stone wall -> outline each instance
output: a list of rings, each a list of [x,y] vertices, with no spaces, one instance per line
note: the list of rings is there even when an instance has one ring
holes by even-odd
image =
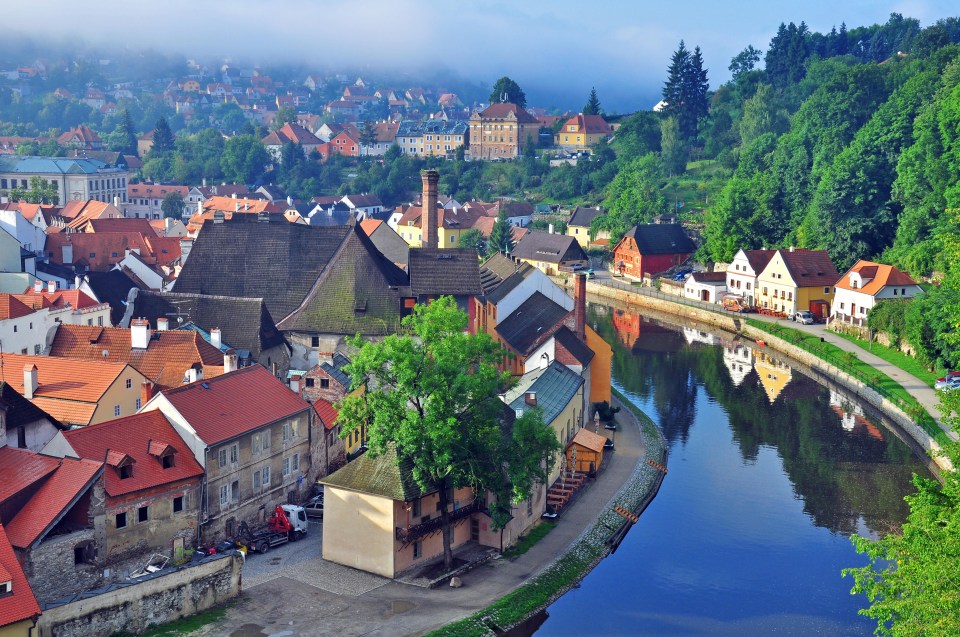
[[[167,623],[208,609],[226,602],[240,594],[243,559],[240,555],[232,554],[185,566],[166,574],[161,574],[135,584],[62,605],[43,610],[38,625],[39,637],[87,637],[91,635],[138,634],[153,626]]]
[[[741,334],[749,338],[763,340],[766,346],[781,352],[809,368],[816,375],[830,378],[864,402],[887,416],[911,439],[925,451],[933,454],[932,459],[941,468],[952,472],[953,466],[949,459],[939,454],[940,445],[909,416],[896,405],[883,397],[864,383],[802,349],[765,332],[753,329],[748,326],[742,315],[729,313],[714,312],[588,281],[588,293],[607,299],[617,300],[631,309],[645,308],[685,318],[726,331]]]

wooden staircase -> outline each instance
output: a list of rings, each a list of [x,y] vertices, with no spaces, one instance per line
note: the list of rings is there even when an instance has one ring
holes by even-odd
[[[547,506],[555,513],[559,513],[569,502],[575,493],[583,486],[587,479],[587,474],[565,469],[558,480],[551,486],[547,493]]]

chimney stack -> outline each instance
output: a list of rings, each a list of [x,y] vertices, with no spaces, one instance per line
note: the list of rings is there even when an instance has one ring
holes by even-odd
[[[34,291],[37,295],[38,294],[42,293],[43,287],[42,281],[38,279],[38,280],[35,281],[34,286]]]
[[[438,237],[438,218],[437,207],[439,174],[437,170],[430,169],[421,172],[423,186],[421,219],[422,239],[422,248],[438,248],[439,244]]]
[[[113,201],[114,208],[115,207],[119,209],[120,205],[120,197],[118,196],[114,196]]]
[[[203,202],[199,200],[197,202],[197,214],[203,214],[204,210],[203,209]]]
[[[212,328],[210,331],[210,341],[213,346],[219,349],[222,345],[221,331],[220,328]]]
[[[141,382],[141,407],[147,403],[154,395],[154,388],[153,384],[147,381]]]
[[[167,331],[169,328],[169,320],[165,317],[158,317],[157,320],[157,331]]]
[[[552,223],[548,224],[548,233],[552,235],[553,233],[554,235],[554,225],[555,224]]]
[[[527,391],[524,395],[525,404],[536,407],[537,401],[536,392],[532,391]]]
[[[229,373],[238,369],[238,356],[235,350],[231,348],[224,352],[224,373]]]
[[[133,319],[131,322],[131,348],[146,350],[150,339],[150,330],[148,320],[142,319]]]
[[[47,283],[47,292],[50,294],[54,294],[56,291],[56,282],[53,280],[49,280]]]
[[[29,400],[32,400],[38,387],[38,369],[35,364],[29,364],[24,366],[24,389],[23,396]]]
[[[578,272],[575,274],[574,295],[574,305],[575,327],[576,334],[580,340],[585,342],[585,333],[586,303],[585,299],[586,293],[586,272]]]

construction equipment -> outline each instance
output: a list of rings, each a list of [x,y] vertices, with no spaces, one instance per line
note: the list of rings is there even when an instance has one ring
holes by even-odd
[[[238,543],[246,547],[248,551],[254,551],[260,553],[266,553],[273,547],[291,541],[299,540],[306,535],[308,528],[308,522],[305,510],[300,506],[288,504],[276,505],[275,510],[264,527],[252,531],[246,522],[241,522],[238,531]]]

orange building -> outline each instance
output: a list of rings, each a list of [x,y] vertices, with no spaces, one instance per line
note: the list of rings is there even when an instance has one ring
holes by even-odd
[[[539,121],[516,103],[497,103],[480,112],[474,112],[469,121],[469,153],[473,159],[511,159],[519,156],[524,148],[529,144],[536,144],[539,133]]]

